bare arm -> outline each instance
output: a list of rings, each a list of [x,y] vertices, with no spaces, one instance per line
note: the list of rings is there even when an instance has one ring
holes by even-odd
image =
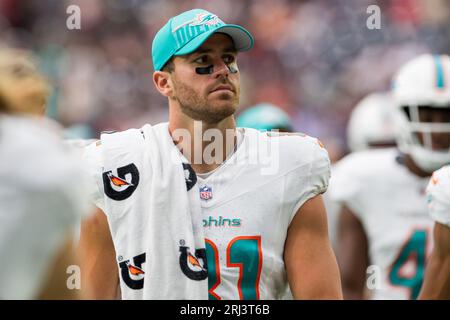
[[[368,251],[368,243],[364,229],[360,221],[352,211],[344,205],[341,209],[338,220],[338,226],[337,257],[339,266],[341,273],[344,299],[364,299],[364,292],[366,276],[366,271],[369,264]]]
[[[433,237],[434,235],[434,246],[433,251],[429,259],[425,275],[424,283],[418,299],[450,299],[450,228],[439,223],[435,223]]]
[[[65,272],[70,265],[77,265],[72,235],[71,232],[67,239],[59,249],[50,267],[47,271],[45,280],[37,298],[45,300],[66,300],[79,299],[80,297],[79,291],[75,289],[71,290],[67,287],[68,274]]]
[[[119,280],[118,268],[116,262],[114,246],[106,216],[99,208],[95,213],[82,223],[80,239],[78,250],[80,261],[82,280],[82,289],[84,297],[91,299],[117,299],[118,296]]]
[[[328,237],[328,233],[326,213],[321,194],[308,200],[297,212],[289,227],[285,246],[284,257],[289,283],[294,299],[342,299],[342,293],[337,263]]]

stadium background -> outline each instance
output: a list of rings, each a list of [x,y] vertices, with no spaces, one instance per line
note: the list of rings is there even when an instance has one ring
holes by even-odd
[[[171,16],[192,8],[203,8],[217,14],[226,22],[241,24],[251,31],[255,38],[255,46],[250,52],[242,54],[239,59],[242,82],[241,110],[260,102],[274,103],[289,113],[294,121],[295,129],[320,138],[328,149],[332,160],[337,160],[348,151],[345,134],[345,128],[351,110],[363,96],[374,91],[389,89],[391,76],[402,63],[420,53],[427,52],[448,54],[450,50],[450,0],[406,0],[388,1],[360,0],[303,1],[295,0],[216,0],[212,1],[122,0],[38,0],[0,0],[0,48],[6,46],[30,49],[39,57],[41,68],[50,80],[54,88],[47,114],[67,127],[69,136],[86,138],[95,137],[103,130],[121,130],[149,123],[153,124],[167,120],[167,103],[152,84],[151,42],[156,32]],[[369,30],[366,25],[368,5],[377,4],[381,9],[381,30]],[[81,30],[67,30],[66,23],[68,16],[66,10],[69,5],[78,5],[81,9]]]

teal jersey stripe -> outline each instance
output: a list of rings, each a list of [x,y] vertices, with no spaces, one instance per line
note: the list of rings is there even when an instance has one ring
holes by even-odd
[[[435,63],[436,67],[436,87],[439,89],[444,89],[445,87],[444,75],[442,63],[441,58],[439,55],[435,55],[434,58]]]

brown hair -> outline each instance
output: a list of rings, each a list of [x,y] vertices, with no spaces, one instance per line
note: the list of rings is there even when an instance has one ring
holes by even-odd
[[[161,70],[166,72],[171,73],[174,71],[175,67],[174,63],[173,62],[173,56],[163,67]]]

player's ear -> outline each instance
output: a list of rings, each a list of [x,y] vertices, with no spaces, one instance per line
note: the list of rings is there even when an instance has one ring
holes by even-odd
[[[171,79],[170,73],[165,71],[155,71],[153,74],[153,81],[156,88],[160,93],[166,97],[171,97],[173,93],[173,87]]]

